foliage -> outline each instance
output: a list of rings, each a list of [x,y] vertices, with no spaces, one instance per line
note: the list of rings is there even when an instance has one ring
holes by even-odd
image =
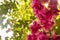
[[[17,40],[25,40],[27,32],[29,31],[29,27],[28,26],[35,18],[33,14],[32,15],[33,11],[31,7],[30,6],[30,2],[32,1],[28,0],[17,0],[11,1],[13,0],[8,1],[4,0],[4,2],[2,2],[2,5],[0,5],[1,10],[0,11],[1,11],[0,14],[0,15],[4,15],[3,19],[5,19],[7,15],[9,17],[6,24],[8,24],[8,22],[11,26],[12,30],[14,33],[13,37],[10,39]]]

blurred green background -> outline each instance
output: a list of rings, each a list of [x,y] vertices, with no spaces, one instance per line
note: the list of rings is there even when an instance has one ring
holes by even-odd
[[[0,3],[0,29],[3,29],[9,27],[6,25],[10,25],[11,28],[10,29],[12,32],[13,30],[13,36],[10,37],[10,38],[6,36],[5,39],[6,40],[26,40],[26,37],[29,32],[30,32],[29,27],[28,27],[31,22],[36,19],[34,16],[33,11],[30,5],[31,4],[31,0],[1,0]],[[55,20],[56,20],[56,23],[53,29],[55,30],[56,34],[60,34],[60,15],[58,15]],[[10,30],[7,31],[6,32],[6,33],[10,32],[8,31]],[[1,40],[1,36],[0,39]],[[5,20],[5,21],[4,22],[4,20]]]

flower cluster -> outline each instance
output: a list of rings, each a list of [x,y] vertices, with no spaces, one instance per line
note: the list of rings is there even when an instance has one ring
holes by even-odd
[[[53,18],[55,15],[55,14],[59,14],[57,12],[57,1],[54,0],[54,1],[51,0],[49,3],[48,7],[51,8],[49,10],[42,5],[39,1],[40,0],[34,0],[36,1],[33,0],[32,5],[33,3],[32,8],[33,8],[35,17],[37,17],[40,21],[44,28],[48,30],[48,28],[49,30],[51,26],[52,27],[54,23]],[[55,3],[55,4],[54,5],[54,3]]]
[[[43,32],[39,32],[38,34],[34,34],[30,35],[27,36],[27,40],[49,40],[49,37]]]
[[[30,28],[32,32],[33,33],[37,33],[38,31],[41,27],[37,21],[32,21],[34,22],[30,24]]]
[[[48,0],[50,1],[46,0],[41,1],[43,0],[32,0],[32,5],[31,5],[33,9],[35,17],[37,17],[39,21],[33,21],[29,27],[32,33],[32,34],[27,36],[27,40],[50,40],[50,36],[48,36],[46,32],[47,31],[52,30],[50,29],[53,28],[54,22],[55,24],[54,20],[53,20],[56,15],[58,15],[57,4],[58,4],[57,0]],[[51,40],[58,40],[59,39],[60,40],[60,37],[53,37],[53,35]],[[42,3],[43,2],[45,2],[43,3],[48,2],[48,8],[45,7]],[[41,32],[39,32],[39,29],[43,29],[43,31]],[[45,31],[45,30],[46,30],[46,31]]]

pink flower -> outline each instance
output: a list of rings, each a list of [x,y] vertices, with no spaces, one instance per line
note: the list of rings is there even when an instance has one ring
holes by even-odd
[[[32,40],[32,35],[28,35],[26,39],[27,40]]]
[[[53,13],[49,10],[44,7],[38,0],[35,0],[34,2],[33,0],[32,7],[33,8],[35,17],[36,17],[40,20],[41,24],[45,25],[43,27],[46,29],[50,29],[53,25],[55,23],[51,22],[49,21],[51,21],[53,17]]]
[[[43,27],[47,30],[49,31],[52,27],[54,24],[54,22],[52,21],[49,22],[48,20],[44,25]]]
[[[33,35],[28,35],[26,40],[37,40],[37,38],[35,34],[31,34]]]
[[[35,17],[36,17],[40,20],[38,21],[33,21],[30,26],[31,27],[29,27],[32,32],[32,34],[27,36],[27,40],[60,40],[60,36],[56,36],[54,33],[54,32],[53,30],[52,34],[51,38],[52,37],[51,39],[50,36],[48,36],[46,32],[50,30],[53,26],[54,24],[53,18],[57,15],[59,14],[57,12],[60,10],[57,10],[57,4],[58,4],[57,0],[50,0],[49,3],[48,7],[51,9],[49,10],[42,5],[42,2],[44,2],[44,3],[49,1],[47,0],[32,0],[32,2],[31,6],[33,9]],[[38,32],[38,30],[41,28],[44,30],[42,32]],[[47,31],[45,31],[46,29]],[[41,26],[41,25],[42,25],[43,26]]]
[[[37,21],[33,21],[30,26],[30,28],[32,32],[32,33],[36,33],[41,27],[40,25]]]
[[[48,36],[43,32],[38,32],[38,34],[32,34],[27,36],[27,40],[49,40],[49,36]]]
[[[36,12],[40,10],[44,7],[38,0],[32,0],[31,7],[33,8],[34,12]]]
[[[40,32],[37,36],[37,40],[49,40],[49,38],[44,32]]]
[[[56,15],[59,13],[57,13],[58,11],[57,10],[58,0],[50,0],[49,5],[49,7],[52,13]]]
[[[49,4],[49,8],[53,9],[53,10],[57,8],[58,2],[58,0],[50,0]]]

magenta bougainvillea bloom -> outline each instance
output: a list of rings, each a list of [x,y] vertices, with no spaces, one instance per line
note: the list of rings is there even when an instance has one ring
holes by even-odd
[[[57,12],[58,8],[57,10],[58,0],[50,0],[49,4],[48,8],[49,7],[51,12],[55,15],[59,14],[57,13],[58,11]]]
[[[39,23],[37,21],[33,21],[30,25],[30,28],[32,32],[33,33],[39,32],[38,31],[41,27]]]
[[[50,8],[50,10],[47,9],[47,8],[45,8],[41,3],[42,0],[32,0],[32,7],[34,11],[34,15],[35,15],[35,17],[37,17],[40,21],[42,25],[45,25],[43,26],[47,30],[48,29],[50,30],[50,29],[54,25],[54,22],[52,20],[55,15],[59,14],[57,13],[58,11],[57,11],[57,0],[54,0],[52,1],[52,0],[50,0],[48,7]],[[44,0],[47,1],[47,0]],[[54,3],[55,3],[55,4]],[[48,23],[47,23],[48,22]],[[47,23],[47,24],[46,23]]]
[[[51,36],[49,35],[50,36],[46,35],[49,33],[46,33],[50,31],[48,30],[52,30],[50,29],[54,27],[53,26],[55,23],[55,21],[53,20],[56,15],[57,17],[59,9],[58,11],[57,9],[57,4],[58,4],[57,0],[32,0],[32,2],[31,6],[33,9],[35,17],[38,18],[39,21],[33,21],[29,27],[32,33],[29,35],[28,35],[26,40],[60,40],[60,36],[56,36],[53,31]],[[42,3],[43,1],[43,3],[48,2],[48,8],[45,7]],[[42,29],[42,33],[41,30],[39,33],[39,29]],[[45,31],[46,30],[48,31]]]
[[[48,36],[44,33],[42,32],[37,33],[39,34],[35,34],[29,35],[27,36],[27,40],[49,40],[49,36]]]
[[[59,0],[50,0],[49,5],[50,9],[55,10],[57,9],[58,2],[57,1]]]
[[[37,40],[49,40],[49,36],[47,36],[44,32],[40,32],[37,37]]]
[[[34,34],[30,35],[28,35],[26,40],[37,40],[37,36]]]
[[[27,40],[32,40],[32,35],[28,35],[26,39]]]

